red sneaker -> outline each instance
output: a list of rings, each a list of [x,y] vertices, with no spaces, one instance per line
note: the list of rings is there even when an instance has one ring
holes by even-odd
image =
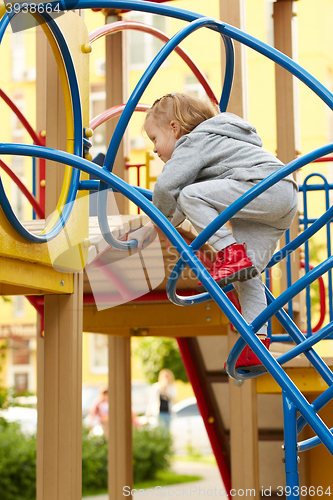
[[[258,373],[267,371],[266,369],[259,359],[247,344],[241,353],[235,365],[236,369],[241,370],[247,372],[254,372]],[[260,339],[267,349],[269,350],[270,342],[270,338],[267,337],[263,339]],[[224,371],[226,368],[226,362],[224,365]]]
[[[211,268],[210,273],[216,283],[222,288],[236,281],[244,281],[250,279],[258,274],[257,270],[248,256],[247,257],[245,244],[241,245],[235,243],[218,252],[214,263]],[[198,281],[197,290],[201,292],[205,291],[205,287]]]

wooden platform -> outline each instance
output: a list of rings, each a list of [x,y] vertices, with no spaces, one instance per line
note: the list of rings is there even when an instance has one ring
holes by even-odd
[[[83,322],[83,331],[122,337],[142,336],[193,337],[228,336],[229,322],[214,301],[189,307],[178,307],[168,300],[165,293],[166,285],[172,269],[179,257],[175,248],[163,239],[158,238],[148,247],[140,253],[116,250],[108,245],[101,234],[97,217],[89,217],[89,236],[78,243],[86,252],[86,260],[83,275],[84,307]],[[39,295],[72,293],[73,274],[59,271],[59,258],[55,264],[56,270],[52,266],[52,261],[46,245],[24,243],[21,247],[23,251],[21,256],[16,250],[15,258],[0,257],[0,293],[5,294],[32,294]],[[285,370],[302,392],[309,393],[323,391],[327,385],[313,368],[305,356],[302,354],[284,365]],[[108,216],[109,226],[114,237],[125,241],[129,233],[141,227],[149,221],[147,215],[128,215],[126,216]],[[178,284],[179,293],[189,295],[195,293],[197,280],[194,274],[187,268],[183,273]],[[280,387],[268,373],[256,379],[257,393],[281,393]],[[193,240],[197,235],[190,222],[186,221],[177,229],[188,242]],[[32,232],[39,233],[45,226],[44,219],[24,222],[25,227]],[[272,344],[271,353],[276,357],[290,348],[290,344]],[[207,258],[214,259],[214,250],[206,244],[204,248]],[[333,358],[329,357],[324,360],[329,366],[333,366]],[[66,265],[66,259],[60,259],[62,267]],[[43,256],[41,262],[36,262],[39,255]]]

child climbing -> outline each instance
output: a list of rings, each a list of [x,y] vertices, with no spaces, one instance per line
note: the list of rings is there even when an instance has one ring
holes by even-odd
[[[187,218],[199,233],[230,205],[256,184],[283,166],[275,156],[263,148],[261,139],[252,125],[234,114],[219,111],[213,104],[182,93],[174,93],[158,98],[146,114],[144,128],[154,145],[154,151],[165,164],[162,173],[158,176],[153,195],[153,204],[176,226]],[[292,176],[288,175],[244,207],[230,220],[231,230],[223,225],[207,242],[218,252],[210,271],[212,277],[222,288],[232,282],[238,294],[243,317],[250,324],[267,305],[264,288],[260,273],[264,270],[273,254],[279,240],[290,226],[297,211],[297,185]],[[250,348],[246,346],[237,361],[236,368],[247,371],[261,371],[264,367]],[[140,250],[155,230],[151,224],[131,234],[131,239],[137,239]],[[268,349],[270,341],[267,337],[267,324],[256,333]],[[197,290],[204,291],[203,286],[199,281]]]

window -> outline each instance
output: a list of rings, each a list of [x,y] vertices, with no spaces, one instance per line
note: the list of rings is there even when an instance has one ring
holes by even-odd
[[[96,86],[91,88],[90,97],[90,114],[91,118],[95,117],[104,111],[105,111],[106,107],[105,100],[106,102],[106,94],[104,90],[101,90],[101,88]],[[91,139],[92,145],[90,152],[93,158],[99,153],[106,153],[106,127],[104,123],[95,130],[93,135]]]
[[[14,112],[11,112],[11,131],[13,139],[13,142],[23,142],[25,133],[25,129],[21,122],[18,118]],[[18,89],[13,92],[13,98],[12,96],[13,101],[22,114],[26,116],[26,103],[24,94],[24,90]]]
[[[24,392],[28,391],[28,373],[16,373],[14,376],[14,385],[16,394],[20,394]]]
[[[14,81],[20,81],[25,79],[26,65],[26,48],[24,40],[24,32],[17,32],[11,34],[11,53],[12,69],[11,67],[12,79]]]
[[[148,65],[163,46],[164,43],[151,34],[145,33],[139,31],[131,30],[129,34],[129,55],[130,69],[140,69],[144,68]],[[167,23],[167,21],[164,17],[147,13],[131,13],[128,17],[130,20],[140,22],[150,26],[154,26],[165,34]]]
[[[92,373],[104,374],[108,374],[108,336],[101,334],[90,334],[90,367]]]
[[[186,75],[185,77],[184,88],[184,92],[190,94],[194,95],[196,97],[200,98],[206,97],[206,93],[203,87],[196,77],[195,76],[191,74],[192,75]]]
[[[33,392],[36,390],[35,369],[35,355],[36,345],[35,338],[28,338],[29,325],[17,324],[17,328],[20,332],[22,329],[23,336],[16,334],[10,337],[9,348],[7,383],[9,387],[15,387],[15,391],[18,395],[26,391]]]
[[[17,338],[19,339],[13,339],[12,343],[12,347],[13,351],[12,361],[14,365],[29,365],[30,361],[30,352],[29,339],[23,339]]]
[[[11,200],[13,209],[16,215],[19,220],[24,220],[24,204],[25,202],[24,197],[17,185],[12,183],[11,192]],[[24,307],[24,296],[14,296],[14,317],[20,317],[24,316],[25,312]],[[19,176],[22,182],[24,179],[20,176]]]
[[[266,0],[266,40],[269,45],[274,46],[274,27],[273,12],[274,8],[273,6],[274,0]]]

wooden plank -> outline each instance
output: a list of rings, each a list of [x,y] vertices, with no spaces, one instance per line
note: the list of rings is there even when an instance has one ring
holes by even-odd
[[[235,384],[235,380],[229,379],[230,407],[230,439],[231,461],[231,479],[232,487],[236,490],[249,488],[254,493],[253,498],[259,499],[258,430],[256,392],[255,382],[251,379],[240,386]],[[228,110],[248,120],[248,98],[246,48],[235,41],[235,72],[233,86],[229,103]],[[245,0],[220,0],[220,18],[224,21],[241,29],[245,30]],[[237,337],[229,326],[228,340],[229,344],[229,352]]]
[[[122,498],[125,485],[132,489],[133,481],[132,436],[131,395],[131,349],[130,338],[109,337],[109,441],[108,456],[109,460],[108,471],[108,487],[110,499]]]
[[[142,303],[138,302],[126,304],[116,307],[98,311],[95,306],[87,305],[84,311],[84,331],[99,331],[102,327],[104,333],[107,329],[120,328],[137,330],[141,328],[147,329],[161,327],[185,327],[198,326],[204,329],[213,326],[221,327],[221,334],[226,333],[224,330],[228,323],[226,318],[218,306],[213,301],[208,304],[199,304],[188,307],[180,307],[168,302],[148,302]]]
[[[1,294],[9,294],[9,292],[13,292],[25,294],[64,293],[73,293],[73,275],[68,273],[59,272],[50,267],[43,266],[33,262],[27,262],[15,259],[6,258],[0,257],[0,290]]]
[[[259,464],[258,431],[257,398],[255,380],[249,380],[242,383],[229,378],[230,406],[230,437],[231,459],[231,470],[232,486],[236,491],[240,489],[252,491],[253,497],[259,499]],[[238,337],[233,330],[229,326],[229,333],[228,337],[229,345],[229,353]]]
[[[42,479],[39,475],[39,485],[42,489],[38,496],[44,500],[81,500],[82,496],[81,488],[82,480],[81,464],[82,456],[81,442],[82,424],[82,405],[81,401],[82,369],[82,274],[77,273],[74,277],[74,293],[69,296],[51,296],[45,297],[45,326],[44,353],[45,359],[43,373],[39,375],[39,381],[43,375],[44,383],[38,396],[42,403],[39,409],[43,416],[43,436],[39,438],[39,444],[43,451],[43,462]]]
[[[246,47],[238,42],[234,40],[235,58],[235,74],[228,107],[227,111],[234,113],[246,119],[248,118],[248,92],[246,83],[247,66]],[[245,0],[220,0],[220,19],[231,25],[245,30],[245,20],[246,4]],[[225,64],[225,54],[223,41],[221,55],[222,57],[222,63],[221,67],[224,68]]]
[[[295,80],[291,74],[279,66],[275,64],[276,106],[277,148],[277,156],[282,162],[287,163],[293,160],[297,156],[299,149],[299,117],[295,111],[296,103],[298,99],[298,94],[296,93]],[[273,4],[274,34],[274,44],[277,49],[293,59],[295,59],[293,38],[294,26],[296,22],[296,18],[293,13],[293,8],[296,3],[292,0],[278,0]],[[304,329],[304,294],[302,293],[292,301],[295,306],[294,313],[294,320],[299,328]],[[291,256],[291,264],[292,282],[298,281],[300,275],[300,256],[299,252],[294,252]],[[290,230],[290,239],[297,237],[299,233],[299,220],[297,214]],[[288,287],[286,279],[287,274],[285,260],[281,264],[282,271],[281,286],[282,291]],[[282,248],[286,243],[284,236],[280,243]]]
[[[42,428],[38,428],[38,451],[43,458],[37,462],[37,472],[38,500],[82,500],[82,324],[83,302],[83,273],[75,273],[73,277],[73,293],[69,295],[55,295],[45,297],[45,324],[44,363],[38,363],[38,401],[42,422]],[[37,111],[42,120],[44,115],[46,127],[46,143],[48,147],[65,150],[72,139],[72,131],[66,129],[66,116],[63,97],[54,57],[48,45],[44,68],[46,76],[46,102],[41,103],[42,108]],[[57,20],[69,47],[74,63],[79,84],[82,103],[83,126],[88,126],[88,100],[89,84],[86,76],[89,72],[88,55],[82,52],[81,46],[88,42],[88,34],[86,26],[81,18],[72,12],[68,12]],[[67,231],[61,231],[61,239],[66,235],[72,244],[71,236],[73,231],[77,236],[77,247],[88,235],[88,198],[79,193]],[[52,214],[58,201],[63,179],[63,167],[49,162],[46,169],[46,216]],[[59,255],[64,253],[61,247]],[[82,254],[84,249],[80,247]]]
[[[317,371],[312,367],[296,367],[294,368],[290,367],[285,369],[286,373],[303,394],[311,394],[321,392],[327,388],[327,385]],[[270,374],[264,374],[256,379],[256,383],[257,393],[266,394],[282,393],[281,388]],[[327,361],[330,366],[333,366],[332,360],[330,357]]]
[[[106,51],[106,80],[105,84],[106,92],[106,109],[127,102],[128,95],[127,55],[127,50],[126,45],[127,37],[127,33],[123,31],[105,37]],[[127,181],[128,175],[125,165],[126,159],[129,155],[129,151],[128,140],[125,133],[120,146],[112,171],[118,176]],[[117,205],[120,214],[128,214],[128,200],[121,195],[116,193],[115,198]],[[114,120],[109,120],[106,124],[106,133],[107,141],[111,140],[117,122]],[[116,16],[110,16],[105,18],[107,23],[119,20]]]

